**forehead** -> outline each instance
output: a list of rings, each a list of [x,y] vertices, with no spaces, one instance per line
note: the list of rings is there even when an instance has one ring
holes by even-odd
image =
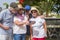
[[[37,10],[33,10],[30,12],[37,12]]]
[[[10,8],[10,10],[14,11],[18,11],[16,9],[12,8]]]

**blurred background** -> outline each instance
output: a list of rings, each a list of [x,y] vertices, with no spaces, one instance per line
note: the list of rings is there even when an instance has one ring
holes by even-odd
[[[0,0],[0,12],[3,10],[8,8],[10,3],[12,2],[16,2],[18,4],[22,4],[23,6],[27,5],[34,6],[39,9],[40,14],[46,16],[45,21],[46,19],[47,24],[48,32],[47,36],[48,34],[47,40],[60,40],[60,0]]]

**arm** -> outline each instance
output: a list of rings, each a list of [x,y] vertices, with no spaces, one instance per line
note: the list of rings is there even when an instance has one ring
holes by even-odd
[[[41,18],[45,18],[45,16],[43,15],[38,16]]]
[[[30,28],[30,33],[32,37],[32,30],[33,32],[32,28],[33,22],[32,24],[32,19],[28,20],[31,22],[29,22]]]
[[[0,27],[6,30],[10,29],[9,28],[8,26],[4,26],[1,22],[3,19],[3,17],[5,13],[5,11],[2,11],[0,14]]]
[[[47,29],[46,22],[43,23],[43,24],[45,32],[47,33]]]
[[[30,24],[30,35],[31,33],[30,38],[32,40],[32,26]]]
[[[6,30],[10,29],[8,28],[10,27],[4,26],[4,25],[0,23],[0,27]]]
[[[25,24],[27,22],[23,22],[16,20],[14,23],[19,26],[21,26]]]
[[[19,26],[22,26],[28,22],[26,18],[22,21],[16,17],[14,17],[14,23]]]
[[[30,24],[30,33],[32,36],[32,26]]]

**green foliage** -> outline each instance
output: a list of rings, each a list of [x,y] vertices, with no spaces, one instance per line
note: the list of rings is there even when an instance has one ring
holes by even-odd
[[[8,3],[4,3],[2,4],[6,6],[7,9],[9,7]]]
[[[25,0],[23,6],[24,4],[24,6],[28,4],[29,5],[33,6],[37,6],[37,8],[41,11],[46,12],[46,15],[48,15],[48,13],[52,11],[53,7],[53,5],[57,5],[55,4],[59,5],[58,4],[60,5],[60,0]],[[60,9],[59,7],[57,10]]]

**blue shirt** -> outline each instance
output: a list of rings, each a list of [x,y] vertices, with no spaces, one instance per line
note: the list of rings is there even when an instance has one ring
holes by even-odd
[[[1,23],[5,26],[7,26],[11,29],[7,30],[4,30],[4,29],[0,27],[0,34],[4,34],[2,35],[8,34],[12,34],[12,30],[13,22],[14,15],[8,10],[10,9],[5,9],[7,10],[3,10],[0,14],[0,23]]]

